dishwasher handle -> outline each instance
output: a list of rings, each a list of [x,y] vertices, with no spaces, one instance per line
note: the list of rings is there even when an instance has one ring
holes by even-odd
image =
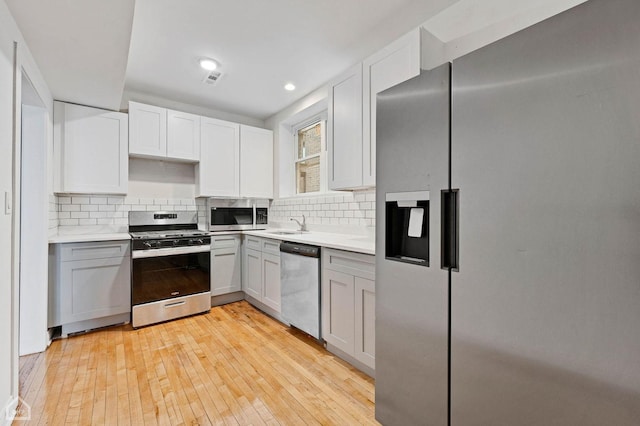
[[[316,246],[309,245],[296,243],[286,242],[282,242],[280,245],[280,253],[289,253],[302,256],[316,258],[320,258],[320,247]]]

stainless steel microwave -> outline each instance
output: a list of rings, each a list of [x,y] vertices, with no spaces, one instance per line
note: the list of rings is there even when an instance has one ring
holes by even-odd
[[[268,215],[269,199],[239,199],[217,198],[210,198],[208,201],[208,225],[210,231],[248,230],[255,229],[266,229],[268,222]]]

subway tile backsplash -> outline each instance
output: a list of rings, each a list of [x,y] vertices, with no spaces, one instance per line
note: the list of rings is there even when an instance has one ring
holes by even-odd
[[[99,195],[59,196],[51,195],[49,199],[49,231],[64,233],[80,226],[108,226],[118,228],[124,233],[128,229],[128,211],[198,211],[198,223],[204,228],[207,220],[206,199],[179,199]],[[306,223],[312,227],[317,226],[329,232],[333,226],[341,231],[350,228],[366,228],[370,230],[375,226],[375,190],[336,193],[314,196],[294,197],[275,200],[271,204],[269,214],[269,223],[273,226],[291,226],[290,218],[301,219],[302,215],[306,215]]]
[[[375,227],[375,190],[367,190],[337,194],[330,194],[280,199],[273,202],[270,211],[269,221],[273,223],[288,223],[292,217],[298,219],[305,214],[307,224],[314,225],[361,227]]]
[[[79,196],[57,196],[55,204],[50,201],[50,229],[54,226],[57,216],[57,223],[60,228],[79,226],[110,225],[124,227],[128,226],[128,211],[196,211],[196,204],[195,199],[142,198],[123,196],[85,195]],[[52,212],[52,208],[57,210]]]

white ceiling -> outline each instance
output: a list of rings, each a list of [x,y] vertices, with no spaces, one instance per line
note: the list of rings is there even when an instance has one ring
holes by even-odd
[[[322,85],[329,79],[402,34],[417,26],[456,0],[325,0],[319,1],[273,0],[212,1],[208,0],[137,0],[127,73],[126,88],[138,92],[151,92],[170,99],[264,119],[276,113],[297,99]],[[214,58],[221,63],[222,78],[214,87],[201,82],[207,73],[198,67],[197,59],[204,56]],[[287,93],[282,87],[288,82],[294,83],[298,90]]]
[[[325,83],[340,72],[421,24],[445,43],[536,8],[556,13],[584,0],[282,0],[135,0],[123,0],[5,0],[14,16],[55,98],[61,100],[118,110],[125,90],[204,108],[238,114],[262,120],[276,113]],[[205,72],[198,67],[198,57],[212,57],[221,63],[222,79],[213,87],[202,82]],[[289,81],[298,87],[293,93],[282,88]]]

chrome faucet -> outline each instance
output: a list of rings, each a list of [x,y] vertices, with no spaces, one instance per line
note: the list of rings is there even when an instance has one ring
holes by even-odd
[[[306,219],[303,213],[302,218],[302,223],[296,219],[294,218],[290,218],[291,221],[295,221],[299,226],[300,227],[299,231],[302,232],[303,232],[307,231],[306,220]]]

